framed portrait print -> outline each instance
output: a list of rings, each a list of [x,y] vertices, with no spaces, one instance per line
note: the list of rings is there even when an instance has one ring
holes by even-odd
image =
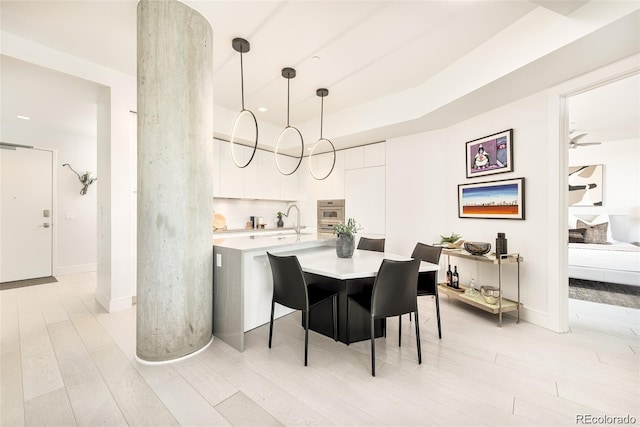
[[[458,185],[458,200],[459,218],[465,218],[506,219],[512,219],[525,220],[524,178],[515,178],[488,182]]]
[[[513,129],[509,129],[504,131],[477,139],[466,142],[466,177],[471,178],[500,173],[509,172],[513,172]]]

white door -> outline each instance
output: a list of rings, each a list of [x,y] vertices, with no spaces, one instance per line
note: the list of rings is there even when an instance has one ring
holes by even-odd
[[[0,282],[4,282],[52,276],[52,152],[35,149],[16,148],[16,150],[0,149]]]

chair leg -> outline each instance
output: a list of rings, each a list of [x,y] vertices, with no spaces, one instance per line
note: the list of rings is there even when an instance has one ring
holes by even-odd
[[[274,312],[275,302],[272,298],[271,310],[270,323],[269,336],[269,340],[268,344],[269,348],[271,348],[272,342],[273,322],[274,318]]]
[[[412,318],[412,314],[410,311],[409,315],[409,319],[411,322]]]
[[[337,341],[338,339],[337,317],[337,295],[333,295],[333,323],[334,341]]]
[[[347,297],[347,303],[346,324],[346,345],[348,346],[350,343],[350,307],[351,303],[349,297]]]
[[[420,365],[422,360],[421,357],[421,345],[419,329],[418,312],[416,308],[415,317],[416,338],[417,349],[418,353],[418,361]]]
[[[371,316],[371,326],[370,330],[371,346],[371,350],[372,376],[376,377],[375,376],[375,334],[374,330],[375,326],[375,320],[373,316]]]
[[[402,322],[402,316],[400,315],[398,316],[399,322],[399,347],[401,347],[401,342]]]
[[[308,350],[308,339],[309,319],[309,311],[305,311],[305,349],[304,362],[304,366],[307,366]]]
[[[437,317],[437,322],[439,339],[441,339],[442,338],[441,329],[440,308],[439,310],[439,297],[437,293],[435,296],[436,311]]]

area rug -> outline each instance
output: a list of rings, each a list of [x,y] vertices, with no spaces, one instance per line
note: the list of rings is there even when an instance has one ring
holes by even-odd
[[[569,278],[569,298],[611,305],[640,309],[640,287],[628,285]]]
[[[50,277],[45,277],[32,279],[22,280],[17,281],[5,282],[0,283],[0,291],[5,290],[36,285],[51,283],[57,282],[56,278],[52,276],[48,276]]]

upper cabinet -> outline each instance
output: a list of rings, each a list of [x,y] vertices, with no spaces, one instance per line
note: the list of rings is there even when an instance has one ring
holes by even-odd
[[[385,143],[377,143],[364,146],[364,167],[370,167],[383,166],[386,164]]]
[[[214,192],[214,197],[242,197],[243,191],[243,185],[244,169],[238,168],[234,163],[231,155],[229,142],[219,141],[218,159],[214,159],[214,164],[218,163],[219,177],[218,193]]]
[[[316,181],[316,191],[317,199],[340,199],[344,198],[344,187],[345,151],[337,151],[334,168],[330,175],[326,178],[322,180],[317,180],[311,177],[311,180]],[[314,169],[320,177],[325,176],[330,169],[333,161],[333,153],[325,153],[319,155],[314,161]]]
[[[297,200],[299,191],[298,180],[299,171],[289,176],[283,175],[276,169],[274,153],[258,149],[248,166],[240,168],[235,165],[230,150],[230,143],[219,140],[214,140],[214,192],[213,197],[273,200]],[[235,151],[238,162],[245,165],[252,153],[252,147],[236,146]],[[290,171],[295,165],[291,166],[292,158],[282,155],[281,164]]]
[[[360,169],[360,168],[381,166],[385,165],[385,143],[377,143],[344,150],[345,156],[345,170]]]

